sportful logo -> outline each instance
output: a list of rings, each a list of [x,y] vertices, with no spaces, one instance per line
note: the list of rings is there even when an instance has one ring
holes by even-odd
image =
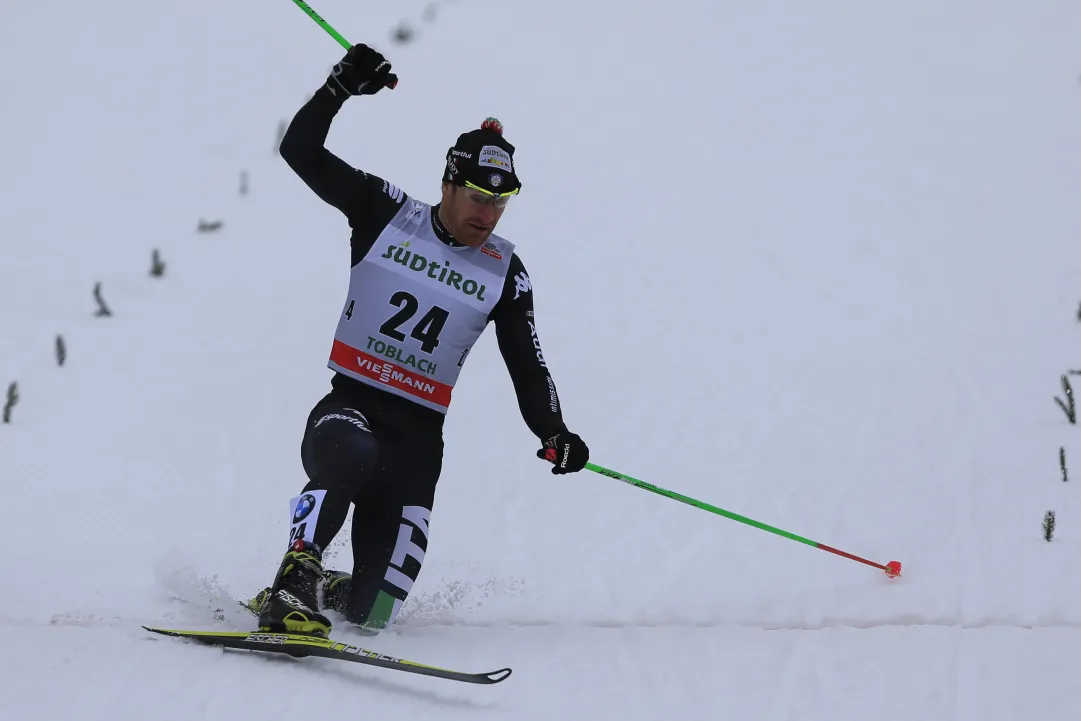
[[[360,429],[366,431],[370,431],[362,415],[360,418],[336,413],[332,413],[323,416],[315,424],[315,428],[328,420],[342,420],[351,423]],[[353,411],[359,416],[359,412]]]
[[[478,164],[481,167],[490,167],[510,173],[514,172],[510,155],[504,150],[497,146],[487,145],[482,147],[479,157]]]
[[[515,287],[516,292],[514,296],[517,300],[522,292],[531,292],[531,282],[528,276],[523,271],[515,277],[516,286]]]
[[[430,261],[425,257],[419,254],[414,254],[408,249],[390,244],[385,253],[379,257],[392,260],[418,273],[426,272],[427,277],[445,285],[452,287],[468,296],[476,296],[477,300],[485,301],[484,294],[487,286],[471,279],[466,279],[463,274],[452,269],[448,260],[441,265],[435,261]]]

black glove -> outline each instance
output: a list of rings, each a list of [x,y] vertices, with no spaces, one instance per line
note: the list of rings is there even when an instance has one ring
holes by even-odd
[[[359,44],[351,47],[339,63],[335,65],[326,83],[328,88],[335,96],[344,97],[359,95],[373,95],[384,87],[394,88],[397,83],[397,76],[391,73],[391,65],[381,53],[363,44]]]
[[[564,431],[546,440],[543,448],[537,451],[537,457],[553,463],[552,474],[559,475],[581,471],[584,467],[589,457],[589,449],[579,436],[568,431]]]

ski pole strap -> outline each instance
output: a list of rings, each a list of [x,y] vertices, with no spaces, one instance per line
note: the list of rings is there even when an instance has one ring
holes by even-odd
[[[303,0],[293,0],[295,4],[299,7],[314,21],[336,40],[340,45],[348,50],[352,47],[352,44],[347,40],[324,20],[320,15]],[[398,80],[397,75],[390,73],[386,75],[385,86],[391,89],[397,88]]]

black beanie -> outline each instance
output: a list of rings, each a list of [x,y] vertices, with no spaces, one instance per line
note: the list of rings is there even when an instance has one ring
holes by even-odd
[[[481,124],[480,128],[460,135],[455,145],[448,149],[443,180],[463,187],[468,182],[495,194],[505,194],[519,191],[522,185],[514,170],[513,159],[515,148],[502,137],[503,127],[499,120],[489,117]]]

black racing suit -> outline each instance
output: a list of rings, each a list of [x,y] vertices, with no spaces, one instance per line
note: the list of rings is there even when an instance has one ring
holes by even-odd
[[[337,373],[331,379],[332,390],[311,410],[301,447],[302,461],[309,480],[303,491],[326,490],[312,541],[324,550],[344,523],[351,501],[354,505],[351,541],[354,560],[352,586],[341,612],[352,622],[379,627],[385,623],[391,604],[401,605],[418,575],[428,540],[427,522],[417,523],[417,507],[431,511],[442,463],[444,414]],[[351,228],[351,266],[359,263],[400,208],[406,194],[383,179],[351,167],[324,147],[332,120],[345,102],[322,86],[295,115],[281,143],[280,155],[314,193],[344,214]],[[565,430],[555,384],[543,362],[535,334],[532,292],[517,293],[515,277],[527,272],[516,252],[512,257],[502,293],[488,318],[494,322],[498,346],[510,374],[523,420],[541,442]],[[437,204],[431,210],[433,229],[443,243],[457,246],[457,240],[440,224]]]

